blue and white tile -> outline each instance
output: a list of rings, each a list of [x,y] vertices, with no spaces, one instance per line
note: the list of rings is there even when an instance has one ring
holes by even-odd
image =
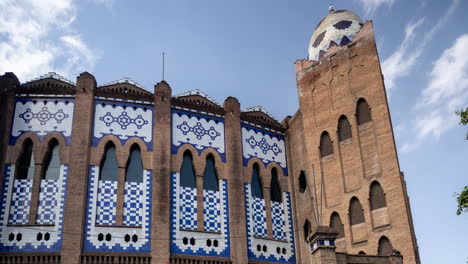
[[[55,219],[55,215],[59,194],[58,190],[59,188],[59,180],[53,179],[42,179],[41,182],[39,199],[37,216],[36,221],[37,224],[53,224]]]
[[[144,210],[143,212],[144,195],[143,193],[144,187],[143,183],[135,182],[126,182],[124,192],[124,218],[123,223],[126,226],[141,226]]]
[[[220,195],[218,191],[210,190],[203,190],[203,200],[204,230],[211,232],[221,232],[221,222],[220,220],[221,212]]]

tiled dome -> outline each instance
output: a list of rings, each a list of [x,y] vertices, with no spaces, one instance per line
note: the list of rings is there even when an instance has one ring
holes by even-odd
[[[309,60],[317,60],[323,57],[329,47],[345,45],[350,42],[363,25],[363,21],[353,12],[346,10],[340,10],[334,11],[332,10],[317,26],[313,34],[309,44],[309,51],[308,49]]]

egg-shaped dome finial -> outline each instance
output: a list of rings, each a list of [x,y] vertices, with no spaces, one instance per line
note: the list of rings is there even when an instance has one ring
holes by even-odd
[[[351,11],[345,10],[337,10],[336,12],[331,4],[329,8],[330,13],[322,19],[322,20],[317,26],[310,41],[308,52],[309,60],[320,60],[330,47],[345,45],[351,41],[364,24],[361,18]]]

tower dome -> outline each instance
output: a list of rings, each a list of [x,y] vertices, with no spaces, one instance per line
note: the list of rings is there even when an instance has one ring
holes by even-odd
[[[340,10],[334,11],[333,7],[330,7],[330,13],[325,17],[322,20],[317,26],[310,41],[308,52],[309,60],[317,60],[323,57],[323,56],[330,47],[345,45],[350,42],[363,25],[361,18],[351,11],[345,10]]]

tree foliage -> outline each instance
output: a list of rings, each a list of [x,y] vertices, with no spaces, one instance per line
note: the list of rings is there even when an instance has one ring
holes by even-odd
[[[466,107],[465,110],[462,109],[458,111],[456,111],[456,114],[460,116],[460,124],[465,125],[467,125],[468,123],[468,107]],[[466,138],[464,139],[468,140],[468,132],[466,134]]]
[[[463,212],[468,212],[468,185],[467,187],[466,185],[460,194],[456,193],[458,206],[457,211],[457,215],[459,215]]]

